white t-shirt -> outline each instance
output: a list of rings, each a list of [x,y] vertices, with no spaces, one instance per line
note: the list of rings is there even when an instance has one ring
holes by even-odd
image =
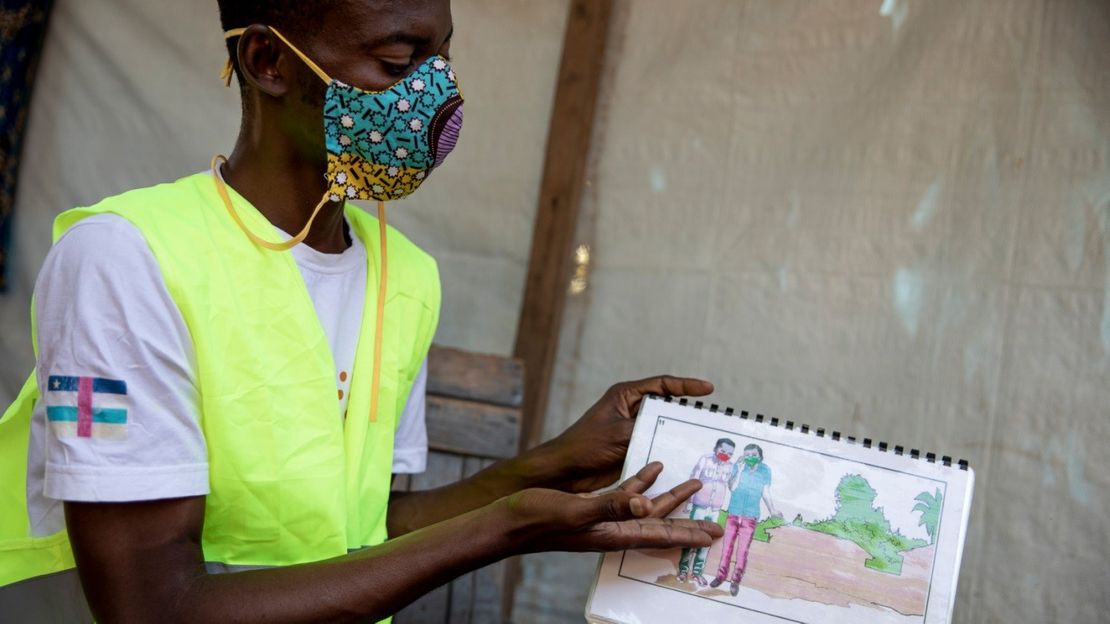
[[[138,228],[118,215],[102,214],[86,218],[69,229],[48,254],[35,286],[35,322],[39,351],[36,369],[40,395],[32,417],[27,486],[33,535],[49,535],[64,526],[61,501],[120,502],[204,495],[209,493],[206,445],[199,425],[195,354],[188,330],[165,285],[157,262]],[[343,417],[365,300],[367,250],[356,236],[350,247],[340,254],[323,254],[301,243],[291,249],[335,358],[337,392],[341,398],[337,418]],[[425,416],[426,362],[415,380],[396,431],[393,473],[422,472],[426,467],[427,447]]]

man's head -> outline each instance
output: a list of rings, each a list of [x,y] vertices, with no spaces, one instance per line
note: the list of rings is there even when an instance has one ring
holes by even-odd
[[[756,444],[747,444],[743,450],[743,461],[748,465],[753,467],[762,461],[763,457],[763,452],[760,446]]]
[[[244,110],[244,126],[252,125],[251,132],[280,133],[294,144],[302,156],[310,156],[314,162],[324,162],[322,108],[327,85],[268,27],[274,27],[332,78],[365,90],[381,91],[398,82],[434,54],[448,56],[453,27],[449,0],[218,0],[223,30],[246,28],[242,35],[228,39],[228,51],[241,88]]]
[[[723,438],[718,439],[714,447],[714,453],[719,461],[728,461],[733,455],[735,448],[735,444],[730,438]]]

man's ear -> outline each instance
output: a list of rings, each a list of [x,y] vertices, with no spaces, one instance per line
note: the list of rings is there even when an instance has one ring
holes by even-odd
[[[265,26],[256,23],[246,28],[239,38],[237,48],[239,70],[246,82],[259,91],[273,97],[282,97],[290,90],[292,76],[281,70],[287,66],[287,50],[277,37]]]

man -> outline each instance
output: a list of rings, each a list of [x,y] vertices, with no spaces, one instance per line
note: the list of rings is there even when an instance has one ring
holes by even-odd
[[[230,159],[213,158],[213,170],[64,213],[55,224],[55,242],[35,288],[36,370],[0,423],[0,611],[15,621],[43,621],[41,606],[56,614],[75,593],[58,585],[75,563],[90,611],[99,622],[277,622],[350,621],[385,618],[433,587],[504,556],[537,551],[707,546],[721,531],[712,523],[662,519],[700,486],[689,481],[652,500],[643,496],[662,468],[652,463],[614,491],[595,496],[587,494],[614,481],[621,468],[638,402],[645,393],[705,395],[712,387],[700,380],[660,377],[616,385],[559,438],[451,486],[403,495],[389,492],[391,473],[421,470],[425,451],[422,406],[424,362],[438,316],[439,286],[434,261],[384,222],[384,202],[410,194],[453,147],[461,122],[462,100],[448,62],[452,23],[448,0],[328,0],[220,0],[221,17],[243,100],[242,130]],[[352,198],[379,200],[379,221],[343,201]]]
[[[736,554],[734,571],[731,577],[730,594],[736,596],[739,591],[739,584],[745,571],[749,550],[760,515],[760,500],[764,502],[772,516],[781,517],[773,505],[770,494],[771,470],[763,461],[763,450],[756,444],[749,444],[744,447],[741,462],[734,465],[730,483],[732,493],[730,498],[722,552],[717,574],[710,586],[716,588],[727,578],[734,550]]]
[[[702,487],[689,501],[685,509],[690,519],[717,522],[719,512],[724,506],[730,490],[729,484],[735,466],[730,461],[735,449],[735,444],[730,438],[721,438],[716,442],[712,453],[702,456],[695,465],[689,478],[700,482]],[[690,578],[692,558],[692,571],[693,579],[699,587],[704,587],[709,583],[702,574],[709,547],[693,549],[683,549],[680,556],[677,580],[684,583]]]

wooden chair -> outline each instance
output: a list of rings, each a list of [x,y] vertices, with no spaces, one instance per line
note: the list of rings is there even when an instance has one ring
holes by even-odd
[[[523,363],[508,357],[472,353],[456,349],[433,346],[429,355],[427,401],[427,425],[430,451],[426,473],[397,477],[392,488],[398,491],[421,490],[438,487],[467,477],[498,460],[516,455],[519,445],[524,382]],[[503,622],[509,600],[508,566],[502,561],[466,575],[432,591],[397,614],[393,620],[398,624],[482,624]]]

